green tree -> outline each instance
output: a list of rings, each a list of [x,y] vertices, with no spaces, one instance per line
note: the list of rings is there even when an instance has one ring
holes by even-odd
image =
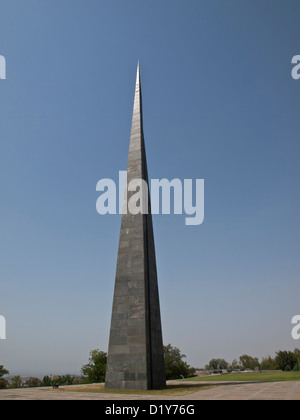
[[[3,365],[0,365],[0,389],[2,389],[7,388],[8,384],[8,381],[7,380],[3,378],[3,376],[9,374],[9,371],[5,369]]]
[[[195,369],[193,368],[184,361],[182,360],[187,357],[183,354],[181,352],[178,348],[174,347],[170,344],[166,345],[168,346],[164,346],[164,353],[165,371],[167,380],[172,379],[177,379],[182,377],[190,377],[195,375]]]
[[[295,348],[294,353],[297,361],[295,365],[294,366],[293,370],[296,371],[300,371],[300,349]]]
[[[44,376],[42,380],[42,382],[41,386],[43,386],[47,387],[51,386],[51,378],[48,376]]]
[[[240,364],[242,369],[249,369],[254,370],[255,368],[259,368],[260,365],[259,362],[258,358],[254,358],[248,355],[242,355],[241,357],[240,355],[239,362]]]
[[[288,368],[291,370],[293,370],[298,360],[297,361],[297,357],[294,352],[288,351],[277,351],[276,354],[275,361],[278,368],[284,371]]]
[[[10,388],[21,388],[23,385],[22,381],[20,376],[15,376],[11,379],[10,384]]]
[[[38,378],[34,377],[29,377],[31,378],[27,379],[25,383],[27,387],[40,387],[42,385],[42,381]]]
[[[104,382],[105,378],[107,362],[107,354],[99,349],[91,350],[90,354],[89,363],[83,366],[81,370],[82,376],[83,374],[83,379],[85,383],[97,383]]]
[[[206,370],[213,370],[224,369],[228,369],[229,365],[227,361],[223,359],[212,359],[205,367]]]
[[[300,361],[300,349],[296,348],[294,349],[294,353],[298,360],[299,359]]]
[[[275,370],[277,369],[277,365],[274,359],[269,356],[268,357],[262,358],[262,360],[260,364],[260,369],[263,370]]]
[[[240,369],[240,366],[237,360],[235,358],[229,366],[230,369],[236,370]]]
[[[80,378],[80,377],[68,374],[65,374],[67,375],[57,376],[56,383],[59,385],[70,385],[77,384],[82,382]]]

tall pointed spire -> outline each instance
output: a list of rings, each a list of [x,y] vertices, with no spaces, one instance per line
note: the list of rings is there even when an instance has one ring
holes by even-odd
[[[106,379],[106,388],[139,389],[160,389],[166,387],[161,324],[154,241],[150,200],[148,194],[148,214],[132,214],[128,212],[122,216],[117,263],[110,333]],[[138,62],[129,149],[127,169],[127,186],[132,179],[143,179],[148,184],[148,178],[143,129],[142,102],[140,75],[140,67]],[[126,192],[126,198],[130,199],[130,192]]]
[[[136,86],[139,85],[140,85],[140,68],[139,61],[138,59],[137,67],[137,71],[136,82]]]

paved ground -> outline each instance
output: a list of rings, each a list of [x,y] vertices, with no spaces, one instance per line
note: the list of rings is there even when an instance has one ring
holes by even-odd
[[[0,390],[0,400],[171,400],[175,401],[194,400],[300,400],[300,381],[289,381],[285,382],[267,382],[247,383],[243,382],[235,383],[222,383],[216,387],[180,396],[162,396],[140,395],[116,394],[76,392],[39,388]],[[207,384],[211,385],[213,383],[209,382]]]

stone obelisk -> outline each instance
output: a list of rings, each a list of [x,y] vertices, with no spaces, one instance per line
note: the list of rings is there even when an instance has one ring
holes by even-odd
[[[148,214],[132,214],[127,210],[127,214],[122,214],[114,293],[109,344],[107,369],[105,386],[110,389],[114,388],[125,389],[161,389],[166,386],[161,323],[155,252],[150,199],[148,194]],[[138,63],[129,150],[127,169],[127,185],[134,179],[143,179],[148,185],[148,177],[143,129],[142,100],[139,65]],[[131,192],[126,190],[125,204],[129,201]]]

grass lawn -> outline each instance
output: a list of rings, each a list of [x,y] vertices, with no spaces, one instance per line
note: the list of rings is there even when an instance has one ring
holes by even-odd
[[[58,390],[52,390],[58,392],[64,391],[81,392],[104,393],[126,394],[143,395],[152,395],[169,396],[184,395],[198,391],[215,387],[216,385],[199,384],[189,383],[184,383],[180,385],[167,385],[167,388],[163,390],[130,390],[112,389],[106,390],[103,384],[98,384],[79,386],[71,386],[65,387],[61,386]]]
[[[225,374],[209,376],[204,376],[196,377],[185,379],[185,381],[212,381],[216,382],[227,381],[284,381],[300,381],[300,372],[293,372],[295,371],[287,372],[280,371],[278,372],[261,372],[239,373]]]

